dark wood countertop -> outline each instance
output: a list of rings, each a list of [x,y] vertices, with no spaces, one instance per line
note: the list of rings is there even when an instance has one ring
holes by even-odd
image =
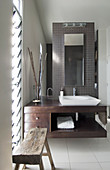
[[[86,112],[106,112],[107,108],[105,105],[100,104],[96,106],[79,106],[81,105],[77,106],[64,106],[60,104],[58,100],[52,98],[42,97],[41,102],[37,104],[38,103],[35,103],[32,101],[25,106],[24,107],[29,109],[31,106],[31,110],[32,108],[34,109],[36,108],[41,111],[42,110],[44,110],[50,112],[83,112],[81,113]]]

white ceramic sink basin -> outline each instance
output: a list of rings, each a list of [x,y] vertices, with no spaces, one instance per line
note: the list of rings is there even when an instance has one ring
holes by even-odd
[[[88,96],[59,96],[59,100],[62,105],[69,106],[94,106],[98,105],[101,101],[101,100],[94,97]]]

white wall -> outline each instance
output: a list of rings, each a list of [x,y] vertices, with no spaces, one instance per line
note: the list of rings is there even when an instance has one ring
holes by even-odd
[[[11,25],[12,5],[11,0],[0,0],[0,170],[12,170],[11,161],[11,119]]]
[[[24,15],[23,13],[24,20],[23,27],[24,35],[23,39],[24,49],[23,69],[23,78],[24,76],[23,84],[24,82],[23,88],[23,92],[24,104],[26,104],[32,100],[34,96],[33,93],[33,86],[35,83],[34,84],[33,74],[31,66],[30,59],[28,54],[27,47],[29,47],[33,53],[35,65],[35,69],[37,77],[38,77],[38,73],[39,67],[38,65],[39,61],[39,56],[40,42],[43,46],[43,57],[44,57],[46,49],[45,40],[39,18],[36,7],[35,0],[24,0]],[[44,77],[43,94],[45,94],[45,85],[46,81],[45,80],[45,75]]]
[[[109,107],[110,105],[110,27],[108,27],[107,30],[106,39],[107,37],[107,103]]]
[[[106,47],[107,43],[106,40],[106,29],[102,30],[99,30],[99,36],[98,34],[99,39],[98,44],[99,42],[99,48],[98,46],[99,51],[98,58],[98,83],[99,89],[98,87],[99,98],[100,98],[102,103],[106,105],[107,103],[107,54]]]
[[[99,72],[98,70],[99,74],[99,98],[101,99],[102,103],[106,104],[108,107],[108,114],[110,114],[110,108],[109,110],[110,104],[110,27],[107,27],[109,28],[103,30],[99,30],[99,61],[98,59],[99,63]]]
[[[10,0],[0,0],[0,169],[3,170],[12,170],[12,154],[11,150],[12,146],[11,142],[11,34],[12,14],[12,1]],[[33,76],[30,64],[29,57],[27,54],[27,47],[31,48],[35,57],[36,65],[36,69],[37,67],[37,58],[39,55],[39,44],[42,43],[43,47],[43,52],[45,55],[45,42],[40,24],[35,6],[34,0],[24,0],[24,10],[25,8],[24,17],[24,59],[23,63],[24,69],[24,103],[29,102],[32,96],[32,86],[31,82],[33,81]]]

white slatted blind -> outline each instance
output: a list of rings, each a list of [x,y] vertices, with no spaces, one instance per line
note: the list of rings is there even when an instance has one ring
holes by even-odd
[[[21,85],[22,79],[21,75],[22,71],[22,14],[22,1],[20,0],[13,0],[13,10],[12,27],[12,147],[13,151],[14,149],[19,143],[21,139],[21,113],[22,109],[21,100],[21,94],[22,90]]]

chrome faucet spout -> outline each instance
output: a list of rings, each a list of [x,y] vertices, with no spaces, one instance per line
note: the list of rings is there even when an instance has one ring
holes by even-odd
[[[47,89],[47,97],[52,96],[53,96],[53,90],[51,87]],[[52,93],[52,95],[49,95],[49,91],[51,91]]]

